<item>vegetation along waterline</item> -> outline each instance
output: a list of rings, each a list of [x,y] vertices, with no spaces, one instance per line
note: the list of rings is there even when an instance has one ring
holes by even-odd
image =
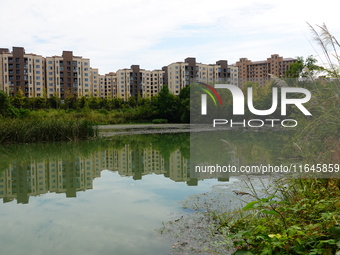
[[[80,98],[67,98],[63,104],[59,98],[25,98],[20,92],[12,98],[0,90],[0,143],[22,143],[46,141],[66,141],[84,139],[95,137],[97,133],[96,129],[92,130],[92,126],[97,125],[135,123],[188,123],[190,114],[189,103],[189,87],[182,90],[179,96],[172,95],[165,85],[157,96],[150,98],[142,98],[138,100],[131,98],[125,103],[122,99]]]

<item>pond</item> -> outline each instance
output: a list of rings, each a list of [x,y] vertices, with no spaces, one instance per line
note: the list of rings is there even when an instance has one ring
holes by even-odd
[[[65,254],[82,255],[89,254],[148,255],[171,254],[171,247],[175,241],[158,234],[163,223],[171,219],[174,215],[188,213],[179,203],[191,195],[209,191],[214,185],[229,184],[229,177],[218,178],[213,176],[195,176],[190,173],[190,136],[187,132],[177,134],[158,134],[119,136],[106,140],[88,141],[69,143],[0,146],[0,197],[3,203],[0,204],[0,245],[2,254],[50,254]],[[279,160],[277,148],[282,141],[279,137],[263,133],[238,136],[234,134],[224,138],[232,145],[232,160],[247,161],[262,159],[269,161]]]

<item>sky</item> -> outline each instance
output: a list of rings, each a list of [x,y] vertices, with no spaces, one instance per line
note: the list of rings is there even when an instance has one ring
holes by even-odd
[[[99,73],[103,74],[136,65],[148,70],[159,69],[174,62],[183,61],[188,57],[195,57],[198,63],[212,64],[219,60],[227,60],[231,65],[243,57],[255,61],[264,60],[274,53],[284,57],[315,56],[321,64],[324,59],[320,49],[313,40],[311,32],[306,22],[314,26],[325,24],[335,37],[340,38],[340,24],[338,20],[338,10],[333,0],[324,0],[317,4],[304,0],[287,0],[283,1],[269,0],[246,0],[238,1],[216,0],[173,0],[169,1],[153,0],[37,0],[1,0],[0,31],[1,41],[0,48],[24,47],[27,53],[34,53],[45,57],[50,56],[61,55],[63,50],[73,51],[74,55],[90,59],[92,68],[99,68]]]

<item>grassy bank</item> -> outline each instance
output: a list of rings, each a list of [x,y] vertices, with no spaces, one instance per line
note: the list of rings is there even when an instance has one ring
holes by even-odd
[[[97,130],[93,128],[93,123],[89,121],[85,120],[58,119],[48,118],[40,119],[36,117],[32,119],[1,119],[0,124],[0,144],[13,143],[22,143],[45,142],[68,141],[82,140],[95,137],[97,133]]]
[[[165,85],[157,96],[150,98],[131,98],[127,101],[115,98],[111,99],[99,98],[87,98],[83,97],[79,98],[66,98],[63,103],[59,98],[25,98],[20,90],[14,97],[10,97],[0,90],[0,143],[25,143],[47,141],[56,141],[85,139],[96,136],[96,131],[92,129],[93,125],[119,124],[134,123],[189,123],[189,87],[182,90],[179,96],[175,96],[170,93],[168,88]]]
[[[256,192],[251,192],[244,195],[251,196],[255,199],[247,204],[240,210],[216,216],[216,221],[219,222],[216,226],[216,232],[224,233],[227,244],[231,242],[237,250],[234,254],[246,254],[250,255],[255,254],[279,254],[283,255],[287,254],[335,254],[340,246],[340,228],[339,224],[340,220],[340,179],[295,179],[276,183],[276,188],[270,196],[262,198],[256,196]]]

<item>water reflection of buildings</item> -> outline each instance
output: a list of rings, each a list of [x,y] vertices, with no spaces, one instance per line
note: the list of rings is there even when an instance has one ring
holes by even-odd
[[[67,197],[75,197],[77,192],[92,189],[93,181],[96,177],[100,177],[101,171],[105,169],[112,171],[116,171],[122,176],[130,176],[137,180],[142,179],[142,176],[152,173],[162,175],[175,181],[185,182],[189,185],[197,185],[198,181],[197,178],[190,178],[189,167],[189,160],[183,157],[179,150],[175,150],[167,156],[163,156],[158,149],[153,149],[151,144],[149,148],[135,146],[132,148],[128,143],[120,149],[109,149],[97,152],[85,157],[78,156],[65,158],[60,158],[36,161],[34,160],[23,162],[12,162],[8,168],[0,174],[0,197],[5,202],[9,202],[16,199],[18,203],[28,203],[30,196],[36,196],[50,192],[53,193],[65,193]]]

